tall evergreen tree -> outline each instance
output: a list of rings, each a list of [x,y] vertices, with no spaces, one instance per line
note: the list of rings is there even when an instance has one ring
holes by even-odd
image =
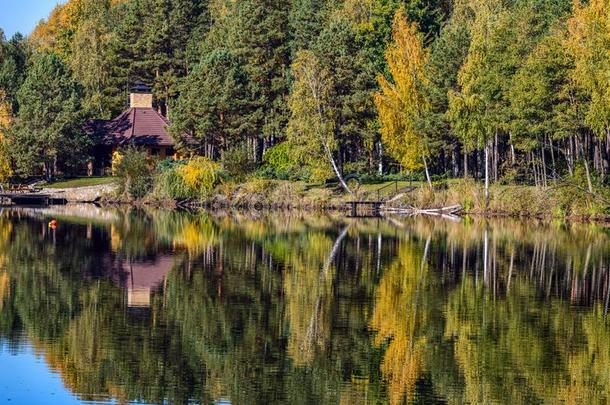
[[[336,0],[290,0],[289,22],[291,37],[291,41],[290,46],[293,57],[296,57],[296,53],[301,50],[307,50],[311,47],[322,30],[330,12],[336,5]]]
[[[361,43],[357,36],[355,24],[343,15],[337,13],[328,23],[312,47],[321,64],[327,68],[332,82],[329,108],[333,110],[335,139],[338,143],[338,161],[342,167],[347,163],[355,163],[361,160],[368,163],[369,172],[374,170],[376,131],[375,122],[376,114],[371,94],[377,87],[374,71],[361,47]]]
[[[81,88],[72,78],[65,64],[55,54],[41,54],[36,56],[27,72],[27,76],[17,95],[19,106],[19,114],[9,133],[10,150],[13,154],[18,172],[23,175],[34,175],[43,171],[49,177],[57,173],[62,168],[69,169],[83,162],[87,150],[90,145],[89,140],[82,132],[83,118],[81,100]]]
[[[288,35],[289,28],[286,19],[289,10],[287,2],[279,2],[271,0],[244,0],[234,3],[229,21],[230,25],[229,46],[238,57],[244,61],[244,67],[249,79],[253,105],[248,110],[248,118],[255,130],[251,135],[252,143],[252,156],[259,161],[265,148],[284,136],[287,117],[286,101],[289,90],[288,73],[290,62]]]
[[[8,41],[5,40],[3,31],[0,28],[0,90],[2,90],[6,99],[9,103],[13,114],[17,113],[18,109],[17,97],[17,93],[24,80],[28,58],[30,53],[28,45],[25,38],[21,34],[17,33]]]
[[[172,122],[171,130],[175,137],[184,147],[193,149],[212,158],[222,157],[224,153],[232,144],[243,142],[248,134],[252,133],[254,129],[248,118],[248,109],[251,104],[248,79],[247,75],[244,70],[242,61],[229,50],[225,49],[218,49],[204,56],[199,64],[193,68],[181,88],[181,95],[176,104]]]

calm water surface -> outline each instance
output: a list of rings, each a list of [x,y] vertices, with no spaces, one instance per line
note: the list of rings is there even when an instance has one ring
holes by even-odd
[[[195,214],[174,212],[110,210],[78,206],[49,209],[5,209],[0,215],[0,403],[183,403],[232,404],[571,403],[610,403],[610,322],[607,316],[610,297],[610,232],[602,226],[508,221],[465,220],[458,222],[436,219],[348,220],[335,216],[258,215],[233,213]],[[59,220],[57,229],[47,227],[51,217]]]

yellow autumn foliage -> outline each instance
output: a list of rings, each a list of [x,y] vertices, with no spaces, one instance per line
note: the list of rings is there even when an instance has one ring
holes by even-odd
[[[405,397],[414,393],[415,385],[425,368],[424,359],[427,348],[427,339],[422,333],[427,321],[426,309],[421,297],[428,282],[428,266],[425,261],[426,251],[412,241],[405,241],[400,248],[397,260],[385,273],[379,285],[374,311],[370,325],[376,332],[375,344],[380,347],[389,341],[381,366],[381,372],[389,385],[390,404],[399,404],[404,402]]]
[[[6,272],[0,272],[0,310],[4,309],[3,308],[5,299],[9,296],[10,292],[10,278],[8,273]]]
[[[180,229],[174,237],[173,242],[176,246],[181,246],[194,254],[198,254],[216,245],[220,242],[220,237],[217,230],[208,217],[201,217],[200,218],[189,220],[182,223]]]
[[[6,147],[6,140],[5,135],[7,131],[12,123],[12,113],[10,104],[6,100],[6,96],[3,90],[0,89],[0,183],[6,182],[9,177],[13,174],[10,162],[10,156]]]
[[[117,150],[115,150],[112,154],[111,168],[112,174],[113,176],[117,176],[118,168],[123,159],[123,155]]]
[[[378,79],[381,90],[374,95],[374,100],[378,110],[382,138],[390,155],[400,162],[408,170],[415,170],[421,168],[424,163],[423,158],[429,154],[426,145],[425,136],[417,128],[417,119],[430,107],[421,90],[429,83],[425,73],[425,68],[430,54],[424,47],[416,24],[409,23],[403,15],[403,11],[399,10],[396,14],[393,26],[393,40],[386,52],[386,60],[392,78],[391,82],[382,75]]]
[[[207,192],[213,189],[220,179],[221,165],[206,158],[202,157],[195,157],[189,161],[186,165],[179,167],[178,171],[187,186],[193,190],[197,190],[200,192]]]
[[[58,4],[51,12],[49,16],[46,20],[42,20],[34,29],[29,38],[30,43],[36,48],[41,51],[51,51],[65,57],[69,54],[74,33],[76,33],[82,24],[88,18],[87,13],[91,13],[92,6],[100,0],[70,0],[62,4]],[[111,8],[128,0],[110,0],[108,4]]]

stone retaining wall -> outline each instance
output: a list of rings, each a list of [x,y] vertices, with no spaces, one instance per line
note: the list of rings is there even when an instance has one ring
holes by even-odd
[[[40,192],[44,194],[48,194],[54,198],[58,198],[65,199],[69,202],[93,202],[98,200],[103,196],[109,195],[116,191],[117,186],[113,184],[107,184],[105,185],[92,186],[75,188],[57,189],[45,188]]]

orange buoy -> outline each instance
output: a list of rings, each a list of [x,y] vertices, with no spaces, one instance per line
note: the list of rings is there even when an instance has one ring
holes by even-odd
[[[58,222],[54,219],[50,221],[48,225],[50,227],[48,228],[54,229],[56,228],[58,223],[56,223]]]

